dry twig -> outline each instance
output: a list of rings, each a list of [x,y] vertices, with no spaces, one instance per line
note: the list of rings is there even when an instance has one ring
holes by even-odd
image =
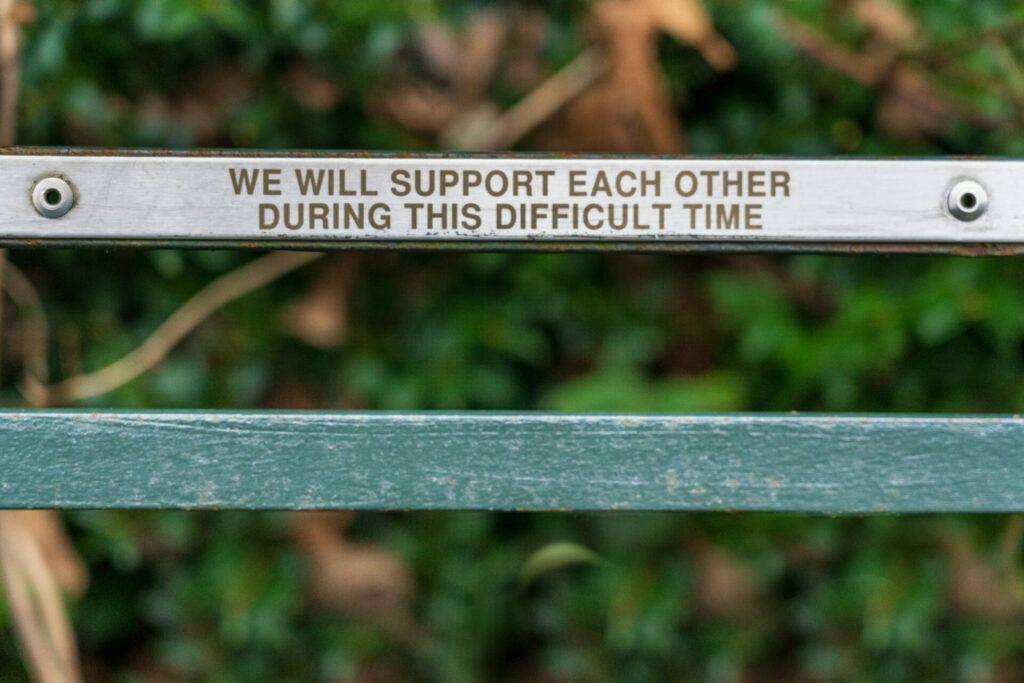
[[[443,146],[470,151],[508,149],[597,81],[605,71],[604,60],[593,50],[587,50],[565,67],[544,81],[515,105],[496,118],[486,129],[475,135],[459,136],[464,119],[460,117],[443,135]],[[470,130],[480,130],[479,126]]]
[[[853,51],[838,44],[816,29],[779,11],[775,16],[775,22],[781,33],[791,44],[818,62],[843,74],[853,80],[865,86],[876,86],[881,82],[890,66],[887,60],[880,60],[872,56]]]
[[[157,365],[165,358],[169,351],[219,308],[251,291],[259,288],[308,263],[321,257],[322,253],[296,252],[272,252],[250,262],[210,283],[179,308],[139,346],[118,360],[98,370],[68,378],[49,386],[27,387],[26,398],[35,406],[57,405],[97,396],[111,391],[129,382]]]

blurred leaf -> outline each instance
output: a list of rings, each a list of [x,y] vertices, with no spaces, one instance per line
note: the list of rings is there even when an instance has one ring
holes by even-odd
[[[670,378],[651,381],[629,372],[600,372],[583,378],[565,382],[547,396],[544,404],[552,410],[588,412],[668,412],[675,413],[698,412],[723,412],[741,409],[744,404],[742,383],[733,375],[726,373],[709,374],[692,378]]]
[[[602,563],[600,556],[584,546],[570,542],[559,542],[546,545],[532,553],[525,561],[520,569],[518,579],[520,588],[524,588],[546,575],[568,567],[586,565],[596,565]]]

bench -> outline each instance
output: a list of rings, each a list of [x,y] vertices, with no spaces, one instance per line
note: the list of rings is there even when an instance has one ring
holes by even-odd
[[[570,510],[779,510],[824,513],[1024,510],[1024,489],[1015,477],[1024,465],[1024,420],[1014,415],[948,416],[755,414],[710,415],[161,411],[40,410],[0,411],[0,508],[280,508]],[[255,249],[619,250],[645,252],[903,252],[951,254],[1017,254],[1024,251],[1024,162],[948,159],[902,161],[884,160],[430,156],[349,154],[191,153],[17,149],[0,156],[0,244],[11,247],[209,247]]]

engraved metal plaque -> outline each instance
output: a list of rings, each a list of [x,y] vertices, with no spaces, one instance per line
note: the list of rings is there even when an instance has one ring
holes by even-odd
[[[0,155],[0,242],[13,244],[46,241],[81,243],[186,243],[308,247],[487,243],[491,246],[596,245],[668,246],[712,244],[780,245],[831,244],[1024,244],[1024,161],[954,159],[888,160],[757,158],[671,158],[371,155],[70,153],[14,151]]]

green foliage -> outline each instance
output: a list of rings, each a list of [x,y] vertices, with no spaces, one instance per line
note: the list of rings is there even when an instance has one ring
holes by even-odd
[[[390,549],[413,567],[415,635],[399,635],[373,621],[313,608],[304,588],[311,560],[291,539],[287,514],[74,512],[67,519],[92,572],[92,588],[74,610],[84,655],[97,681],[626,681],[709,680],[977,681],[1020,678],[1023,657],[1021,619],[973,611],[949,596],[968,571],[953,548],[965,547],[990,566],[1004,520],[992,518],[825,519],[754,515],[360,514],[352,534]],[[304,293],[315,273],[301,272],[228,306],[154,371],[88,406],[257,408],[281,403],[297,389],[323,407],[698,411],[756,410],[1021,412],[1024,408],[1024,273],[1015,259],[838,256],[761,257],[375,253],[362,255],[349,299],[347,338],[338,350],[313,349],[281,332],[281,310]],[[155,0],[41,0],[24,48],[20,141],[25,144],[419,149],[430,145],[379,116],[371,103],[390,70],[390,55],[422,21],[462,22],[480,3]],[[739,50],[738,69],[719,75],[686,47],[665,40],[658,46],[667,81],[696,154],[1024,154],[1021,123],[953,126],[947,135],[898,142],[876,123],[879,89],[852,82],[799,53],[777,34],[773,2],[710,2],[718,28]],[[10,255],[41,290],[56,341],[50,355],[54,375],[106,365],[130,350],[203,284],[251,257],[227,252],[24,251]],[[907,1],[937,55],[967,34],[1024,18],[1016,2]],[[750,611],[706,597],[707,543],[726,550],[753,586]],[[586,40],[583,3],[556,3],[546,57],[561,64]],[[325,109],[306,107],[284,75],[296,63],[337,84],[341,96]],[[864,32],[816,0],[800,0],[788,8],[824,32],[863,44]],[[4,680],[24,681],[6,611],[0,606],[0,665]],[[998,116],[1009,109],[979,83],[946,83],[957,96]],[[976,52],[954,58],[983,72],[1000,59],[981,41]],[[571,550],[554,573],[536,570],[540,548]],[[19,368],[5,343],[4,380]],[[21,401],[9,381],[0,392],[7,406]],[[585,548],[602,562],[577,564]]]

